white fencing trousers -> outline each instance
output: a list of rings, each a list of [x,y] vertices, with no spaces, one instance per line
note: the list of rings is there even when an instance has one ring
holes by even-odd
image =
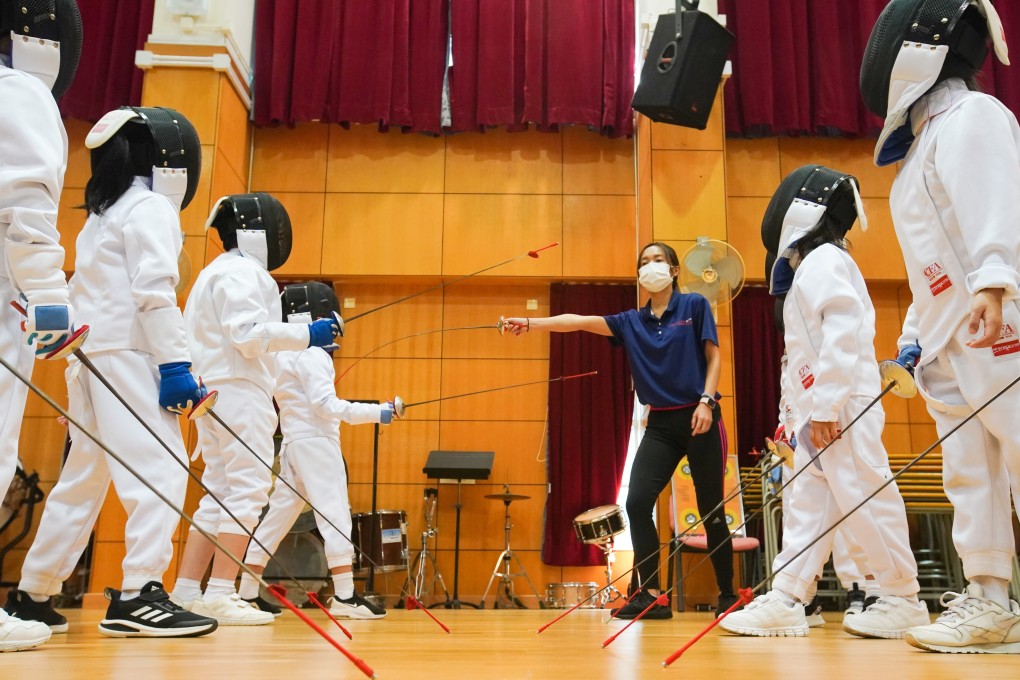
[[[27,397],[28,388],[8,370],[0,368],[0,492],[6,492],[14,478],[17,465],[19,439]],[[3,307],[3,312],[0,316],[0,356],[27,379],[31,380],[34,361],[34,349],[25,343],[20,326],[21,317],[7,305],[17,297],[8,278],[0,276],[0,303]]]
[[[243,380],[219,381],[209,388],[220,391],[214,411],[243,441],[244,445],[210,417],[196,419],[199,438],[199,450],[205,463],[202,481],[212,494],[226,506],[243,525],[243,529],[207,494],[202,496],[193,519],[203,529],[213,534],[245,534],[255,529],[261,512],[267,501],[271,482],[271,470],[257,460],[246,444],[270,467],[274,457],[274,434],[278,420],[271,397],[253,383]]]
[[[943,480],[946,494],[954,507],[953,540],[963,563],[965,577],[988,576],[1011,580],[1014,546],[1010,510],[1010,479],[1020,475],[1020,428],[1017,423],[1020,412],[1020,385],[1016,385],[942,442]],[[1020,374],[1020,352],[995,357],[991,348],[973,349],[963,346],[970,336],[964,323],[945,348],[917,370],[917,384],[941,437]],[[1016,302],[1003,304],[1003,321],[1018,328]]]
[[[111,481],[127,515],[122,590],[137,590],[150,581],[161,581],[173,555],[172,541],[180,516],[89,438],[72,428],[72,446],[57,483],[47,498],[37,534],[23,564],[20,589],[36,594],[53,595],[60,592],[62,582],[69,577],[88,541]],[[164,449],[89,370],[73,360],[67,370],[70,415],[180,508],[184,503],[187,472],[173,457],[187,461],[177,416],[158,407],[159,374],[151,356],[138,351],[122,350],[91,354],[92,363],[175,454]]]
[[[784,537],[784,546],[772,567],[777,570],[791,560],[791,564],[775,575],[773,586],[802,600],[831,553],[834,533],[830,531],[797,559],[792,559],[822,532],[855,507],[891,476],[887,455],[880,439],[885,415],[878,405],[862,417],[818,459],[822,470],[813,465],[799,477],[788,508],[796,530],[793,536]],[[919,591],[916,564],[911,551],[904,504],[894,482],[886,487],[868,503],[848,517],[843,524],[860,545],[884,595],[911,596]],[[809,427],[798,433],[795,467],[800,468],[816,452],[811,445]],[[852,396],[843,412],[859,414],[871,399]]]
[[[300,438],[285,444],[281,452],[280,475],[300,492],[319,512],[315,516],[317,526],[324,540],[327,563],[330,568],[352,565],[354,550],[350,540],[352,526],[351,507],[349,503],[346,471],[338,439],[326,437]],[[269,510],[255,532],[255,537],[271,551],[275,551],[304,508],[305,502],[288,487],[277,480],[269,502]],[[245,563],[263,566],[268,565],[269,557],[253,540],[249,547]],[[322,515],[329,519],[340,531],[324,520]]]
[[[871,574],[866,565],[866,556],[844,523],[836,528],[832,548],[833,568],[842,587],[847,590],[851,590],[855,582],[863,589],[866,574]],[[799,482],[808,472],[803,472],[784,489],[781,496],[783,515],[783,547],[787,545],[788,540],[796,541],[798,532],[806,532],[810,535],[800,537],[800,544],[804,545],[815,537],[820,528],[813,523],[810,518],[802,518],[790,512],[789,505]],[[796,462],[802,466],[809,460],[810,456],[804,456]],[[791,478],[794,473],[783,468],[784,477]],[[817,576],[822,577],[821,569]],[[828,450],[822,457],[829,455]]]

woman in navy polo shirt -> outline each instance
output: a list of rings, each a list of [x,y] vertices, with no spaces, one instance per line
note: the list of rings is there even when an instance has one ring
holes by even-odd
[[[680,263],[674,248],[658,241],[643,247],[638,260],[638,282],[651,296],[645,307],[603,317],[567,314],[546,318],[507,318],[508,331],[516,335],[535,329],[556,332],[585,331],[606,336],[626,349],[639,402],[651,406],[647,426],[633,463],[626,508],[629,519],[641,592],[617,612],[616,618],[632,619],[650,605],[659,593],[659,540],[653,517],[654,504],[683,457],[687,457],[695,487],[699,511],[704,516],[722,502],[725,459],[723,451],[723,427],[716,401],[721,360],[714,318],[708,301],[701,295],[680,293],[676,279]],[[730,536],[722,510],[717,512],[705,521],[709,550],[723,544],[712,558],[720,591],[719,611],[724,611],[737,600],[732,587],[733,572]],[[669,606],[655,605],[644,618],[671,618]]]

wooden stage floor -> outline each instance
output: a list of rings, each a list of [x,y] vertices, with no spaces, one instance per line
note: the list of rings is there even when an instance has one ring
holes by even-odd
[[[531,610],[433,610],[453,631],[447,635],[421,611],[391,610],[384,620],[344,622],[355,638],[350,642],[319,612],[313,619],[331,627],[348,650],[366,660],[380,679],[433,678],[445,680],[598,679],[629,680],[633,678],[739,680],[834,680],[841,677],[856,680],[916,680],[1016,678],[1020,669],[1020,658],[1008,655],[948,655],[921,652],[901,641],[863,640],[843,634],[836,619],[804,638],[740,638],[713,631],[666,670],[660,663],[712,619],[708,613],[687,613],[673,619],[635,624],[605,650],[600,643],[624,624],[604,624],[605,611],[579,610],[537,636],[536,629],[553,618],[556,612]],[[95,628],[103,613],[99,609],[69,610],[70,630],[36,650],[2,655],[0,662],[5,677],[27,680],[139,680],[271,679],[306,680],[361,678],[365,676],[342,655],[288,611],[271,626],[222,628],[205,638],[174,640],[104,638]]]

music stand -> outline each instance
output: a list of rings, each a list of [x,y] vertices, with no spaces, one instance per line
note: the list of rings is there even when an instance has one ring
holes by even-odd
[[[423,472],[430,478],[456,480],[458,492],[455,506],[456,514],[455,533],[453,597],[445,602],[437,603],[431,606],[443,606],[448,609],[458,609],[465,605],[477,609],[479,605],[459,601],[459,551],[462,497],[462,483],[464,479],[479,480],[487,480],[491,473],[495,452],[487,451],[448,451],[434,450],[429,453]]]

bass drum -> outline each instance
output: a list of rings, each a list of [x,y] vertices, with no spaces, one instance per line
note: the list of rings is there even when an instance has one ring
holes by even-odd
[[[374,516],[370,513],[357,513],[352,516],[352,527],[351,540],[355,548],[353,565],[355,573],[365,573],[370,566],[374,566],[376,572],[389,572],[407,569],[408,551],[406,511],[378,510]]]

